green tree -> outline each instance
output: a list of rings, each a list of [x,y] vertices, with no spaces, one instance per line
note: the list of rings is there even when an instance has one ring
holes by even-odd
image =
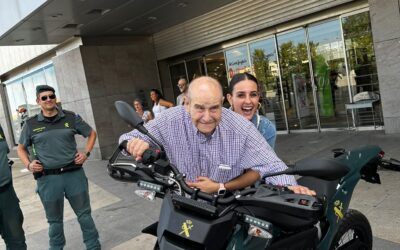
[[[257,78],[259,82],[266,85],[266,90],[272,90],[274,86],[270,83],[271,74],[269,66],[269,60],[265,53],[264,49],[255,49],[253,53],[253,59],[254,71]]]

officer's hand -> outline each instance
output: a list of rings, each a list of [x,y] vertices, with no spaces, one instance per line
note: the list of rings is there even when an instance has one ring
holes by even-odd
[[[313,196],[317,195],[315,191],[303,186],[298,185],[296,186],[288,186],[287,188],[297,194],[303,194]]]
[[[75,156],[74,162],[75,164],[82,165],[86,160],[88,158],[85,153],[79,152],[77,152]]]
[[[219,188],[219,183],[217,183],[211,180],[207,177],[202,176],[198,176],[195,182],[187,182],[188,186],[193,188],[197,188],[204,192],[209,193],[214,193],[218,192]]]
[[[41,172],[43,171],[43,167],[40,161],[38,160],[34,160],[29,164],[28,169],[29,171],[34,172]]]
[[[145,150],[150,148],[149,143],[137,138],[134,138],[128,141],[126,149],[135,159],[137,161],[141,159],[143,154]]]

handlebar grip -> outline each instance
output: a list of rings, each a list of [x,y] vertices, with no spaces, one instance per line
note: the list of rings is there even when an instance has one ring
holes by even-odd
[[[126,140],[125,140],[121,142],[118,147],[122,150],[122,149],[125,150],[127,149],[127,145],[128,141]]]
[[[142,162],[145,164],[150,164],[161,158],[161,151],[157,149],[148,149],[144,151],[142,158]]]

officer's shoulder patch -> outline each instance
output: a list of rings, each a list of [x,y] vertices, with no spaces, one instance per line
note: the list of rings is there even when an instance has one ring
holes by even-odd
[[[72,111],[66,110],[61,110],[66,114],[74,115],[76,114]]]

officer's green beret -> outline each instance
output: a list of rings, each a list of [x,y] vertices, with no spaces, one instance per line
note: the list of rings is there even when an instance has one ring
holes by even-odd
[[[55,89],[52,87],[48,85],[40,85],[36,86],[36,93],[37,97],[41,92],[49,91],[53,91],[51,92],[55,93]]]

